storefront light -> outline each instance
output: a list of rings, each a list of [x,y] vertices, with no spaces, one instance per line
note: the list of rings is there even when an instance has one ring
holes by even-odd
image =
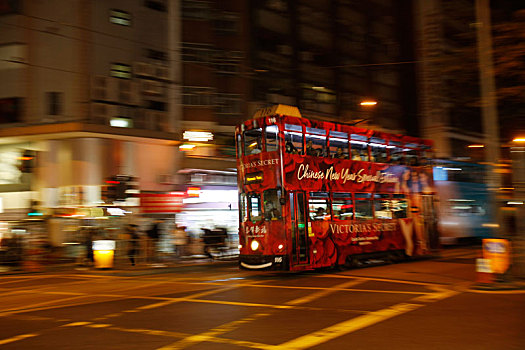
[[[182,151],[189,151],[193,150],[196,146],[193,144],[183,144],[179,146],[179,150]]]
[[[207,131],[185,131],[183,134],[183,139],[187,140],[191,142],[205,142],[213,140],[213,135],[211,132]]]

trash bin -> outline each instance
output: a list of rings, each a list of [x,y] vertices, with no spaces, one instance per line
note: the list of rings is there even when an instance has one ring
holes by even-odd
[[[105,269],[112,268],[114,262],[115,240],[95,240],[92,245],[94,262],[95,268]]]

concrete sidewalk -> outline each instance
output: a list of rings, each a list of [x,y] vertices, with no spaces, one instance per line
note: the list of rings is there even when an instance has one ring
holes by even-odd
[[[36,274],[43,273],[75,273],[111,275],[122,276],[133,276],[179,272],[184,269],[190,269],[196,267],[208,266],[211,268],[222,266],[237,266],[238,263],[237,256],[223,257],[212,260],[203,256],[191,256],[176,260],[153,263],[139,263],[134,266],[127,262],[121,261],[117,262],[113,267],[103,269],[90,266],[85,266],[74,263],[40,264],[22,264],[21,266],[13,267],[0,266],[0,276]]]

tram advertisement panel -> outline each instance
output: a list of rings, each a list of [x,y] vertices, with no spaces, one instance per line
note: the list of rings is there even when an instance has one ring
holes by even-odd
[[[271,188],[275,188],[280,185],[279,177],[281,165],[278,152],[268,152],[250,156],[244,158],[244,162],[238,162],[239,176],[239,183],[243,185],[246,192],[259,192],[265,189]]]
[[[390,193],[395,192],[399,193],[408,192],[431,192],[432,183],[431,168],[421,167],[409,167],[398,165],[326,158],[315,158],[289,154],[285,158],[284,172],[285,176],[285,188],[289,190],[298,190],[314,192],[319,191],[346,192],[377,192]]]

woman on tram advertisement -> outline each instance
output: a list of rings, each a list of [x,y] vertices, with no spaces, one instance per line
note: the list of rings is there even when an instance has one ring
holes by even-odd
[[[433,213],[422,212],[432,203],[431,167],[415,165],[410,167],[400,154],[395,163],[388,163],[393,158],[389,139],[396,139],[430,148],[427,141],[326,122],[316,122],[294,116],[272,115],[245,122],[237,131],[238,161],[238,177],[241,196],[240,215],[240,264],[246,268],[281,268],[297,270],[345,264],[355,256],[379,253],[403,253],[408,256],[420,255],[429,253],[428,239],[429,227]],[[363,158],[382,159],[384,163],[353,160],[349,156],[354,133],[363,136],[355,142]],[[372,145],[377,149],[377,155],[372,153]],[[251,152],[252,148],[260,149],[260,153]]]

